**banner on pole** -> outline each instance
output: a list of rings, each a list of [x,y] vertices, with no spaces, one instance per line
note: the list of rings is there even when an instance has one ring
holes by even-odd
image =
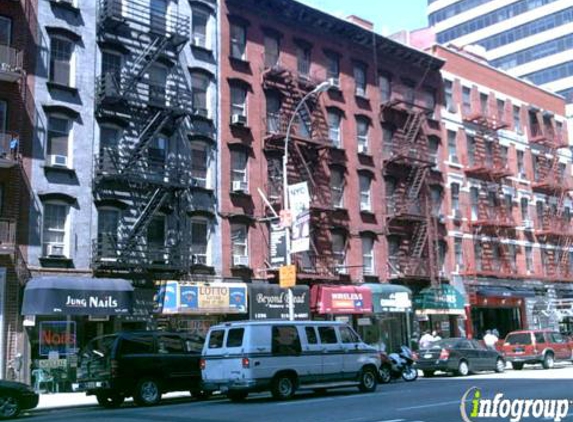
[[[307,182],[303,182],[288,186],[289,200],[290,209],[293,221],[292,230],[291,244],[290,253],[307,252],[310,248],[310,196]]]

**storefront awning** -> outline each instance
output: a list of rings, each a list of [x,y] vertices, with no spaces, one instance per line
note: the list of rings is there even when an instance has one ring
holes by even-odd
[[[475,292],[480,296],[485,297],[495,297],[518,298],[535,297],[535,292],[530,289],[516,287],[502,286],[488,286],[479,289]]]
[[[437,287],[432,287],[424,289],[414,298],[414,305],[416,309],[416,313],[422,315],[438,314],[451,315],[464,315],[465,313],[464,309],[465,301],[463,295],[451,285],[444,285]]]
[[[386,283],[368,283],[363,285],[372,291],[372,298],[373,312],[377,314],[379,313],[392,312],[407,312],[412,310],[412,303],[411,299],[412,295],[412,291],[404,286]]]
[[[234,314],[247,312],[247,285],[244,283],[221,283],[166,281],[162,281],[159,286],[157,296],[157,300],[160,312],[166,314]]]
[[[363,286],[356,286],[348,285],[342,286],[316,285],[311,288],[311,307],[313,311],[319,314],[368,314],[372,313],[372,295],[371,290]]]
[[[250,318],[255,320],[268,319],[289,319],[288,293],[288,289],[280,288],[280,286],[275,284],[253,284],[249,286],[249,312]],[[294,303],[294,316],[296,320],[306,320],[310,319],[309,292],[308,286],[299,285],[292,288]]]
[[[24,292],[22,315],[82,315],[103,316],[124,315],[132,313],[133,287],[129,281],[121,279],[99,279],[80,277],[39,277],[31,280],[27,283]]]

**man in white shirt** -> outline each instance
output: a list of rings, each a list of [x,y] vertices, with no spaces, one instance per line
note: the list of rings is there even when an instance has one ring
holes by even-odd
[[[429,331],[425,331],[419,342],[420,349],[424,349],[429,348],[434,341],[435,341],[434,337]]]
[[[493,334],[491,330],[487,330],[485,336],[484,334],[483,340],[486,346],[487,347],[491,349],[495,349],[495,345],[499,339],[498,338],[498,337]]]

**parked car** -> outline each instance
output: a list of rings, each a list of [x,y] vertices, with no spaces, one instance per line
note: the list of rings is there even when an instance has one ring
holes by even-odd
[[[434,375],[435,371],[441,371],[454,373],[460,376],[467,376],[470,372],[485,371],[493,371],[501,373],[505,370],[505,361],[502,355],[497,351],[492,349],[488,349],[484,344],[476,340],[461,338],[448,338],[433,343],[429,348],[420,349],[417,364],[417,368],[423,371],[424,377],[430,377]]]
[[[523,330],[509,333],[506,337],[501,347],[502,352],[506,360],[512,363],[513,368],[517,370],[523,369],[524,364],[536,364],[541,363],[544,369],[551,369],[554,365],[555,361],[568,361],[573,359],[573,342],[568,338],[556,331],[546,330]]]
[[[35,408],[38,404],[39,400],[39,396],[31,387],[26,384],[12,381],[0,380],[0,419],[16,418],[22,410]]]
[[[371,392],[376,389],[380,357],[377,350],[365,344],[356,332],[346,324],[335,322],[301,321],[245,321],[228,323],[211,327],[204,346],[201,364],[205,388],[209,390],[219,390],[227,394],[230,399],[235,401],[244,400],[250,392],[270,391],[275,399],[285,400],[293,397],[297,389],[310,389],[320,392],[333,388],[356,386],[363,392]]]
[[[199,397],[206,395],[201,386],[200,355],[204,339],[197,336],[189,336],[179,333],[155,332],[125,332],[94,338],[79,355],[78,383],[73,386],[76,391],[86,391],[88,395],[95,395],[99,404],[105,407],[119,407],[127,397],[133,397],[137,405],[154,405],[160,401],[162,393],[174,391],[188,391]]]

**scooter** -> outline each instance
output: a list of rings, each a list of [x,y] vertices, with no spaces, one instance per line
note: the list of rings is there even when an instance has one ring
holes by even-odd
[[[388,383],[394,379],[402,378],[407,382],[415,381],[418,377],[418,373],[415,367],[415,356],[411,349],[406,346],[401,346],[399,353],[392,353],[388,355],[384,353],[381,353],[381,365],[379,371],[379,379],[381,383]]]

